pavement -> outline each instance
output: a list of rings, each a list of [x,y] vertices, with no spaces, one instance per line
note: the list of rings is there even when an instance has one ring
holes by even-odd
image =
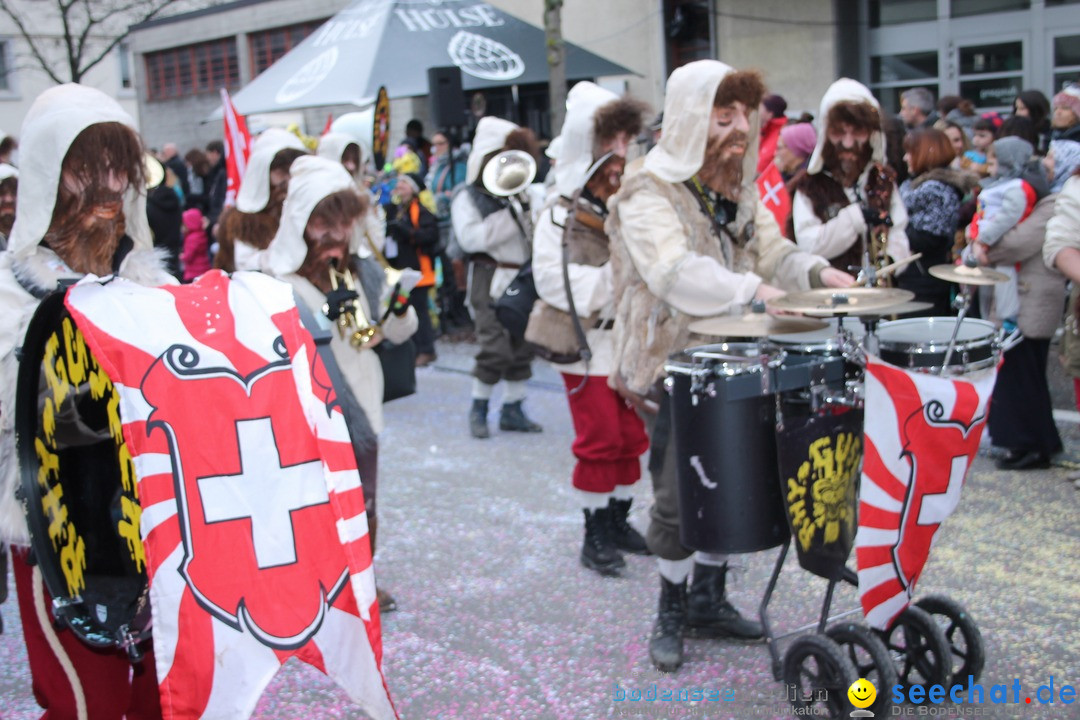
[[[582,517],[570,489],[572,427],[560,379],[555,370],[538,362],[525,408],[546,430],[532,435],[500,433],[494,411],[490,440],[471,439],[466,422],[474,345],[439,343],[437,362],[418,372],[419,394],[388,404],[380,447],[380,544],[376,558],[377,580],[395,595],[400,609],[383,619],[385,677],[403,720],[587,720],[595,718],[790,718],[765,645],[688,639],[686,664],[679,673],[663,675],[652,669],[646,648],[659,592],[656,565],[652,558],[628,557],[623,578],[603,578],[581,567]],[[1052,386],[1066,450],[1050,470],[998,472],[987,447],[972,466],[958,509],[943,525],[916,594],[945,594],[966,607],[986,645],[987,664],[979,681],[986,689],[1018,679],[1033,704],[900,707],[899,713],[1054,719],[1080,718],[1080,703],[1039,705],[1033,693],[1052,680],[1056,691],[1080,684],[1080,494],[1065,477],[1080,457],[1080,431],[1070,385],[1053,362]],[[254,717],[276,720],[364,717],[337,687],[312,668],[290,660],[261,697]],[[26,720],[42,715],[32,699],[15,602],[0,605],[6,631],[0,638],[0,718]],[[792,556],[786,564],[770,609],[778,633],[817,620],[826,582],[801,570]],[[759,603],[777,551],[742,556],[731,596],[736,606],[751,612]],[[658,690],[717,691],[729,701],[620,701],[619,693],[639,689],[646,697],[653,686]],[[631,521],[644,530],[650,491],[647,482],[638,484]],[[858,608],[853,588],[839,587],[833,608]]]

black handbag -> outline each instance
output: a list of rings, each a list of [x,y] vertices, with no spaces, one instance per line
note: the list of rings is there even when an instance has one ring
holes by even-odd
[[[514,338],[520,340],[524,338],[530,314],[538,296],[535,285],[530,259],[523,264],[514,278],[494,304],[495,314],[498,319]]]
[[[383,403],[415,394],[417,388],[415,371],[416,351],[415,343],[410,339],[400,344],[394,344],[384,338],[374,349],[382,365],[384,384],[384,392]]]

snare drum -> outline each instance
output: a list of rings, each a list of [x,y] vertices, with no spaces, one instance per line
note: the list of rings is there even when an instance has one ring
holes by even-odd
[[[957,325],[957,317],[917,317],[885,322],[878,327],[879,353],[882,360],[897,366],[927,373],[936,373],[941,370],[953,332]],[[999,332],[992,323],[977,319],[965,318],[960,324],[954,349],[949,361],[949,367],[957,374],[963,374],[991,367],[997,363],[1000,345]]]
[[[784,510],[776,460],[774,373],[783,363],[784,352],[754,343],[724,343],[690,348],[673,356],[664,367],[669,376],[666,385],[670,394],[672,426],[677,462],[681,541],[687,548],[716,553],[750,553],[784,544],[790,537]]]

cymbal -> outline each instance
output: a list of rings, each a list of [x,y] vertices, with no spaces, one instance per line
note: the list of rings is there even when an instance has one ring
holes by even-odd
[[[884,308],[880,313],[884,315],[902,315],[924,311],[933,307],[933,303],[921,301],[909,301],[896,306]]]
[[[780,334],[789,334],[813,331],[826,327],[826,323],[812,318],[790,317],[777,317],[764,313],[751,313],[740,315],[719,316],[699,319],[689,323],[689,331],[698,334],[725,337],[762,337]]]
[[[770,309],[789,312],[804,313],[809,316],[824,317],[835,315],[877,315],[886,313],[887,308],[910,301],[915,297],[913,292],[894,288],[870,288],[853,287],[844,289],[822,288],[784,295],[765,302]]]
[[[940,264],[930,267],[929,272],[932,276],[946,281],[968,285],[991,285],[1002,282],[1006,282],[1010,279],[1007,275],[985,267],[970,267],[963,265]]]

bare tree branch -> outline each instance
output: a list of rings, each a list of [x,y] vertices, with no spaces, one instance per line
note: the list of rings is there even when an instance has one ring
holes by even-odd
[[[25,0],[0,0],[0,14],[9,18],[15,25],[18,37],[28,46],[31,59],[55,83],[78,82],[92,69],[101,63],[127,38],[130,26],[157,18],[168,8],[183,5],[185,10],[194,10],[220,4],[227,0],[190,0],[180,3],[175,0],[57,0],[29,2]]]
[[[0,11],[14,22],[20,34],[27,42],[30,48],[32,54],[40,66],[53,81],[59,84],[65,82],[52,70],[52,64],[45,58],[34,39],[36,36],[31,34],[24,23],[21,15],[15,12],[11,6],[13,3],[2,0],[0,0]]]

